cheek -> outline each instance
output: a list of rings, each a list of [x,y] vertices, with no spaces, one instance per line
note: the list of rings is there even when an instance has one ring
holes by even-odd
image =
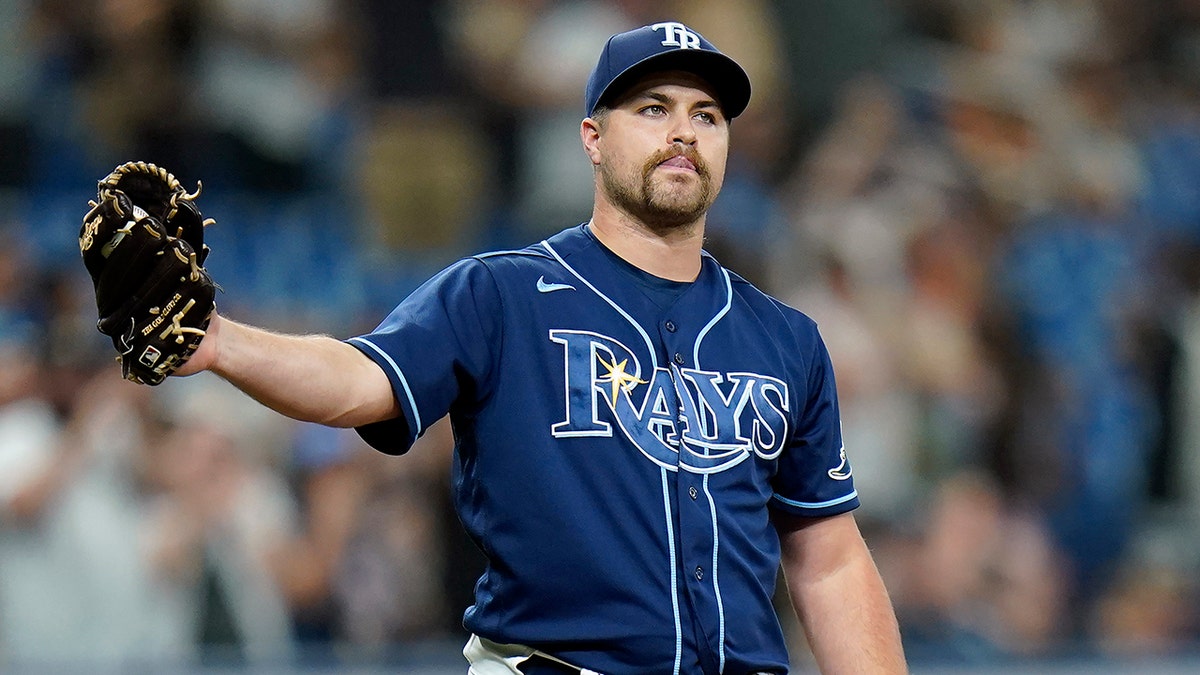
[[[713,196],[720,192],[723,186],[724,174],[723,170],[721,171],[713,170],[709,177],[710,191]]]
[[[614,148],[610,147],[604,154],[603,162],[611,173],[622,175],[633,173],[641,175],[645,158],[625,147]]]
[[[717,128],[709,128],[704,134],[700,135],[697,149],[715,178],[720,174],[724,173],[727,163],[730,144],[728,130]]]
[[[719,187],[723,184],[727,163],[727,156],[723,150],[705,157],[710,174],[710,178],[714,186]]]

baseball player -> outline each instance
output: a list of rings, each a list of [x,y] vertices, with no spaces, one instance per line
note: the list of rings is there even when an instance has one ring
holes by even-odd
[[[666,21],[616,35],[608,41],[586,86],[581,143],[595,170],[593,218],[522,250],[475,255],[451,265],[402,301],[374,332],[347,340],[277,334],[214,316],[198,349],[177,374],[211,370],[272,408],[295,418],[355,429],[384,453],[401,454],[438,419],[449,413],[456,437],[452,488],[462,523],[489,561],[463,622],[472,635],[464,650],[472,673],[786,673],[790,662],[772,600],[781,559],[789,593],[824,673],[898,673],[906,671],[894,614],[879,575],[850,512],[858,505],[850,464],[842,446],[834,378],[826,349],[812,320],[757,290],[702,250],[706,212],[722,187],[731,123],[748,105],[751,84],[742,68],[689,27]]]

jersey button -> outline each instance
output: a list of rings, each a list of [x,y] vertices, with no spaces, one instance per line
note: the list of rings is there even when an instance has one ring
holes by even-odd
[[[669,332],[675,332],[677,327],[675,323],[671,320],[667,320],[664,325],[665,329]]]
[[[681,353],[675,353],[673,358],[674,362],[678,365],[684,365],[684,358]]]
[[[694,573],[695,577],[698,581],[702,581],[704,576],[704,572],[701,566],[697,566]]]
[[[692,500],[696,500],[698,496],[698,492],[695,486],[691,486],[688,490],[689,495]]]

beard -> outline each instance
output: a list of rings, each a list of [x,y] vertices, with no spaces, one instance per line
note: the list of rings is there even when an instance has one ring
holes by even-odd
[[[631,178],[617,174],[609,164],[600,164],[600,170],[603,188],[610,201],[655,232],[663,233],[685,227],[698,221],[715,200],[715,191],[710,169],[695,149],[689,146],[677,147],[654,153],[642,166],[639,174]],[[682,156],[691,162],[697,171],[698,183],[671,176],[664,178],[655,174],[659,164],[677,156]]]

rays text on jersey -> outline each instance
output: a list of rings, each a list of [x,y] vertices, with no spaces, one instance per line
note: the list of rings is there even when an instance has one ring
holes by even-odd
[[[779,456],[787,437],[789,401],[787,384],[776,378],[751,372],[721,372],[663,366],[643,375],[641,362],[627,346],[610,337],[587,331],[550,330],[549,339],[562,346],[564,355],[564,419],[551,427],[551,433],[557,438],[613,436],[615,427],[647,458],[665,468],[707,473],[727,470],[754,455],[769,460]]]

